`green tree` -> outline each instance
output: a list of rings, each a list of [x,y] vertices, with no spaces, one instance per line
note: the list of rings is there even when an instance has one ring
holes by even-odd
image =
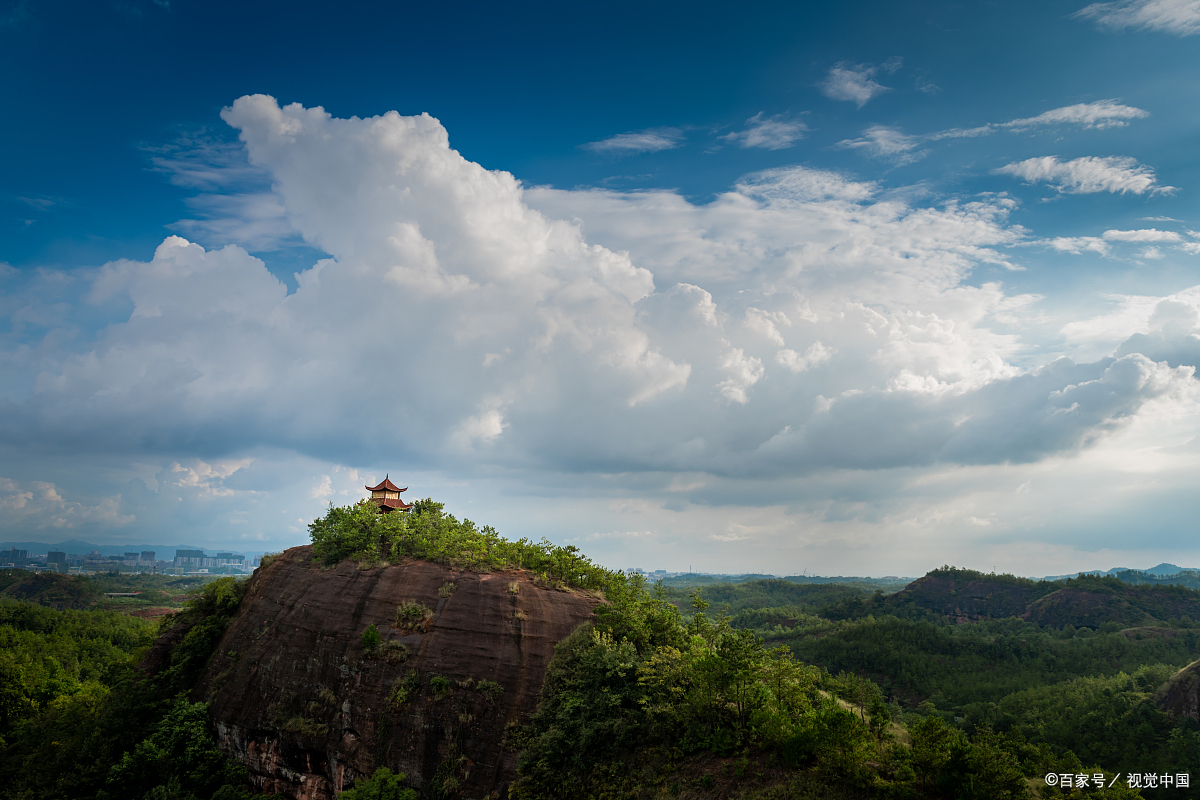
[[[393,773],[386,767],[380,767],[371,777],[357,782],[354,787],[337,795],[342,800],[417,800],[419,795],[415,790],[404,786],[406,775],[402,773]]]

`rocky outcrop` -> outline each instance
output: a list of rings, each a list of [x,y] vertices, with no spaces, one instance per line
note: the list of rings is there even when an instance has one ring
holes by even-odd
[[[1181,669],[1156,691],[1155,702],[1159,709],[1178,717],[1185,717],[1200,722],[1200,661],[1196,661]]]
[[[195,696],[208,701],[222,749],[248,767],[256,787],[300,800],[326,800],[383,765],[406,774],[425,796],[482,798],[501,791],[515,776],[515,753],[502,747],[507,726],[533,711],[555,643],[589,618],[598,600],[588,595],[538,586],[534,575],[520,571],[475,574],[421,561],[364,569],[349,561],[328,569],[313,560],[311,546],[292,548],[253,575],[241,605],[196,688]],[[363,633],[372,623],[382,636],[374,650],[365,647]]]

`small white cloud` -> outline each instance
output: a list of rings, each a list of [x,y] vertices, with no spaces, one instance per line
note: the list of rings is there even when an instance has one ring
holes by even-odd
[[[1159,259],[1163,258],[1163,254],[1159,247],[1149,246],[1143,249],[1139,254],[1140,257],[1147,259]]]
[[[765,372],[761,359],[751,356],[746,356],[743,349],[730,347],[720,365],[730,377],[718,384],[721,395],[731,402],[745,404],[749,401],[748,390],[761,379]]]
[[[875,125],[864,130],[861,138],[839,141],[836,146],[843,149],[858,149],[873,157],[891,159],[905,164],[925,156],[926,151],[916,151],[923,138],[905,134],[897,128],[881,125]]]
[[[1158,186],[1154,171],[1130,157],[1085,157],[1062,162],[1055,155],[1016,162],[997,169],[994,173],[1011,175],[1022,179],[1028,183],[1046,183],[1063,194],[1083,194],[1101,192],[1144,194],[1168,194],[1175,191],[1174,187]]]
[[[826,79],[819,85],[824,94],[832,99],[854,102],[859,109],[875,96],[892,90],[872,80],[879,68],[869,65],[852,65],[842,62],[830,69]]]
[[[1101,255],[1108,255],[1111,246],[1103,239],[1099,237],[1059,237],[1046,241],[1047,245],[1056,250],[1078,255],[1084,252],[1094,252]]]
[[[1061,124],[1076,124],[1088,128],[1101,129],[1126,126],[1129,120],[1147,118],[1150,112],[1120,103],[1113,99],[1090,102],[1050,110],[1034,117],[1013,120],[996,126],[1001,128],[1017,130]]]
[[[1094,3],[1075,13],[1074,17],[1095,20],[1099,26],[1115,30],[1125,29],[1148,30],[1187,36],[1200,33],[1200,0],[1124,0],[1120,2]]]
[[[799,167],[783,167],[760,171],[744,177],[737,185],[737,190],[745,196],[766,201],[770,204],[804,203],[831,200],[862,202],[872,197],[876,189],[875,183],[853,181],[837,172]]]
[[[629,132],[616,135],[610,138],[582,145],[583,148],[597,152],[624,155],[660,151],[677,148],[683,143],[683,132],[675,128],[660,128],[636,132]]]
[[[771,150],[785,149],[792,146],[794,142],[802,138],[808,127],[803,123],[780,115],[764,118],[765,113],[761,112],[745,121],[747,126],[744,130],[731,133],[720,138],[736,144],[743,149],[756,148]]]
[[[816,342],[807,349],[803,355],[789,349],[780,350],[776,355],[776,361],[794,373],[798,374],[812,367],[829,361],[835,351],[831,348],[827,347],[820,342]]]
[[[1109,230],[1104,232],[1103,236],[1105,240],[1127,242],[1163,242],[1174,243],[1182,241],[1182,237],[1177,233],[1169,231],[1162,231],[1152,228],[1151,229],[1129,230]]]
[[[321,500],[331,496],[333,492],[331,479],[329,475],[323,475],[320,482],[315,486],[310,489],[309,496],[312,499]]]

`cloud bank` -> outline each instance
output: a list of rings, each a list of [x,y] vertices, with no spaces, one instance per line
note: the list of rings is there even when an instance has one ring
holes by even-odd
[[[149,496],[205,506],[233,526],[239,518],[226,493],[269,492],[271,464],[291,459],[319,466],[301,494],[310,503],[355,491],[359,476],[338,478],[329,465],[370,465],[463,476],[512,475],[549,493],[572,475],[595,492],[661,486],[650,515],[711,505],[710,479],[722,479],[721,502],[765,508],[823,492],[824,521],[877,513],[860,504],[898,474],[934,474],[946,469],[1000,469],[1071,458],[1121,436],[1166,408],[1194,403],[1194,361],[1161,359],[1132,347],[1095,360],[1030,359],[1019,332],[1038,312],[1039,297],[1008,294],[1001,280],[1027,234],[1008,220],[1016,203],[1002,196],[921,206],[842,173],[795,166],[753,173],[707,203],[694,203],[675,192],[536,189],[461,158],[440,122],[426,115],[344,119],[258,95],[240,98],[221,115],[238,132],[251,164],[270,176],[271,195],[304,243],[329,255],[297,275],[292,292],[239,244],[206,249],[180,236],[167,237],[148,260],[122,260],[58,280],[42,274],[14,294],[7,313],[28,320],[24,339],[7,338],[0,356],[11,379],[0,405],[0,436],[11,460],[48,452],[150,465],[111,505],[113,520],[152,518]],[[66,336],[68,318],[108,313],[112,319],[88,336]],[[759,512],[725,520],[713,541],[734,541]],[[32,505],[36,486],[16,486],[3,497]],[[1164,332],[1163,354],[1195,331]],[[1131,232],[1109,232],[1100,241],[1133,241]],[[1140,231],[1138,242],[1172,244]]]

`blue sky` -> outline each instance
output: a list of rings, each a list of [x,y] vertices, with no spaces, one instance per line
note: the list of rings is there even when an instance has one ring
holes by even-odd
[[[305,524],[329,502],[352,502],[384,472],[505,533],[576,543],[608,566],[913,575],[944,563],[1029,574],[1200,560],[1195,541],[1200,323],[1198,0],[1099,3],[755,5],[431,5],[136,2],[121,3],[0,2],[3,124],[0,137],[0,539],[175,541],[266,551],[305,541]]]

